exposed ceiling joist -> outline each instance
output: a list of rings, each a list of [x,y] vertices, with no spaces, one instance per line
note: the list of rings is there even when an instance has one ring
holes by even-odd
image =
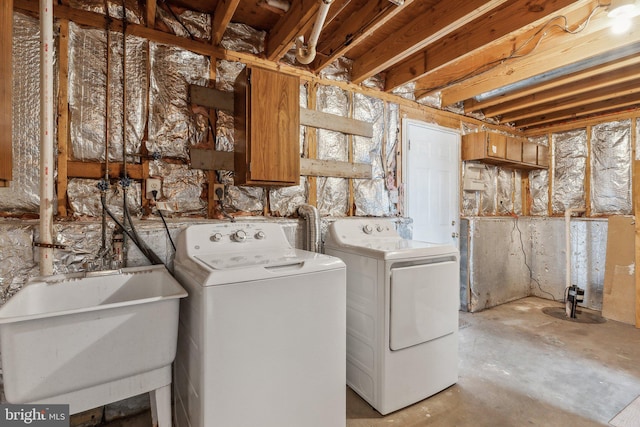
[[[561,0],[533,3],[524,8],[521,0],[509,0],[498,8],[482,16],[427,47],[422,51],[398,63],[388,69],[385,90],[390,90],[420,78],[425,77],[425,84],[434,84],[428,77],[428,73],[472,54],[476,51],[503,38],[508,37],[503,43],[508,49],[499,49],[501,53],[491,52],[491,62],[498,58],[505,58],[512,53],[514,43],[512,33],[517,31],[522,32],[526,28],[534,29],[534,25],[541,25],[553,14],[559,10],[572,4],[575,0]],[[479,67],[475,67],[467,72],[474,72]],[[440,86],[450,81],[435,83]],[[465,76],[461,73],[458,77]]]
[[[360,57],[355,60],[351,79],[355,83],[359,83],[371,77],[418,52],[433,42],[440,39],[465,25],[505,2],[507,0],[493,0],[489,1],[477,0],[456,0],[454,1],[441,1],[430,7],[422,2],[415,2],[407,6],[403,6],[404,13],[414,18],[404,26],[401,31],[387,38],[385,42],[379,44]]]
[[[472,98],[491,90],[531,78],[536,76],[573,63],[602,55],[611,50],[614,42],[609,20],[603,10],[598,10],[594,15],[584,30],[576,34],[561,33],[555,36],[543,38],[535,50],[527,55],[506,62],[478,76],[465,80],[463,84],[458,83],[442,90],[442,105],[451,105],[463,100]],[[631,45],[640,42],[640,17],[635,17],[633,21],[636,29],[616,37],[614,45],[622,47]]]
[[[320,70],[342,56],[348,56],[349,51],[360,44],[361,41],[365,40],[397,15],[401,13],[402,9],[394,5],[387,0],[378,0],[374,1],[366,1],[363,7],[358,9],[358,13],[351,14],[341,19],[336,19],[326,25],[326,31],[331,34],[331,38],[327,37],[318,44],[318,52],[322,54],[314,64],[314,69]],[[406,0],[404,6],[405,8],[415,0]]]
[[[275,26],[269,33],[266,46],[266,58],[272,61],[277,61],[283,57],[291,48],[298,36],[310,31],[314,23],[320,4],[317,0],[302,0],[293,2],[290,10],[283,16],[280,19]]]
[[[212,42],[214,45],[218,45],[222,39],[223,35],[232,19],[233,16],[241,0],[219,0],[213,16],[212,23],[213,34],[212,35]]]

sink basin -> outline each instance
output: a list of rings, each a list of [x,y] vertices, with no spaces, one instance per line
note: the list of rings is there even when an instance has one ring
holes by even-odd
[[[132,396],[165,387],[171,383],[171,365],[176,352],[179,300],[188,294],[162,265],[122,269],[118,271],[53,276],[32,281],[0,308],[0,346],[6,399],[11,403],[61,403],[70,405],[70,413],[75,413]]]

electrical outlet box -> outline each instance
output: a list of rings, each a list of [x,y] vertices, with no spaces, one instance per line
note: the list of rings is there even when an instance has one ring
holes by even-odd
[[[214,184],[214,188],[213,199],[216,201],[224,200],[225,188],[224,184]]]
[[[146,181],[146,186],[145,195],[147,199],[154,199],[153,195],[153,191],[157,191],[156,198],[156,199],[160,199],[161,195],[161,187],[162,187],[160,179],[150,178],[149,177]]]

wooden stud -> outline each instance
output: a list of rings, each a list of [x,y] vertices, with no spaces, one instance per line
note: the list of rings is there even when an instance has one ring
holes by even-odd
[[[234,96],[233,92],[226,92],[213,88],[195,85],[189,85],[189,94],[191,103],[213,109],[224,110],[230,112],[234,112]],[[212,57],[211,62],[210,82],[211,81],[215,82],[215,75],[216,59]]]
[[[556,163],[555,154],[555,143],[553,140],[553,133],[549,130],[549,148],[551,160],[550,163],[548,175],[548,211],[547,213],[549,217],[553,216],[553,189],[555,169],[555,161]]]
[[[632,179],[632,202],[633,212],[635,219],[635,245],[634,249],[635,253],[635,265],[639,265],[640,259],[640,227],[638,209],[640,206],[640,161],[636,160],[638,140],[637,139],[637,123],[638,119],[634,117],[631,121],[631,125]],[[635,279],[636,294],[635,299],[635,324],[636,328],[640,328],[640,274],[636,270]]]
[[[355,205],[354,184],[353,179],[348,179],[348,207],[346,212],[347,216],[353,216],[355,209],[354,203]],[[353,152],[354,148],[353,141],[353,135],[349,134],[347,135],[348,143],[348,162],[353,164]],[[354,111],[354,106],[353,93],[348,91],[348,103],[349,109],[348,114],[349,118],[353,117]]]
[[[206,173],[207,177],[207,208],[208,218],[215,218],[218,214],[220,202],[216,201],[215,190],[215,186],[218,182],[216,171],[209,171]],[[215,141],[217,129],[216,116],[216,112],[215,108],[210,108],[208,112],[209,116],[208,120],[211,127],[209,134],[208,132],[207,144],[213,149],[215,148]],[[209,74],[209,79],[212,83],[216,81],[217,71],[217,61],[216,57],[210,57]],[[190,85],[190,94],[191,102],[198,104],[194,100],[194,88]],[[212,43],[215,43],[215,30],[212,26]],[[229,153],[231,159],[233,162],[233,153]],[[220,3],[217,8],[220,9]]]
[[[67,161],[67,176],[70,177],[93,179],[100,179],[104,177],[104,164],[95,162]],[[133,164],[127,163],[127,174],[132,179],[141,180],[146,178],[143,166],[139,164]],[[123,171],[123,164],[120,162],[109,162],[109,175],[112,177],[120,177]]]
[[[318,150],[317,131],[315,128],[307,128],[306,136],[307,140],[307,148],[308,152],[306,154],[308,159],[316,159]],[[308,187],[308,204],[317,207],[317,179],[312,176],[307,177]],[[309,110],[315,110],[317,99],[317,82],[312,80],[308,86],[307,106]]]
[[[272,29],[269,34],[266,47],[266,53],[267,59],[276,62],[286,54],[294,43],[297,36],[305,33],[311,29],[314,24],[315,18],[321,4],[316,0],[300,0],[292,3],[290,10],[283,16],[280,19]]]
[[[585,210],[586,208],[585,216],[590,218],[591,214],[591,126],[587,126],[586,130],[587,138],[587,154],[585,172],[584,182],[585,196]]]
[[[58,114],[58,129],[57,133],[58,143],[57,168],[57,198],[58,216],[67,217],[67,186],[68,182],[67,169],[67,162],[71,151],[70,140],[70,120],[68,100],[69,56],[69,21],[62,18],[59,22],[59,53],[58,57],[59,73],[58,104],[57,112]]]
[[[12,68],[13,61],[12,56],[13,30],[13,0],[3,0],[0,4],[0,74],[0,114],[0,180],[8,181],[12,181],[12,165],[13,161],[12,148]]]

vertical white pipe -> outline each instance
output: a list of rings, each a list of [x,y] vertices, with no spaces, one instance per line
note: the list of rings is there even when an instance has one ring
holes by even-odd
[[[53,154],[54,140],[54,100],[53,85],[54,81],[53,68],[53,49],[54,45],[53,32],[53,7],[52,0],[40,0],[41,63],[40,120],[41,135],[40,140],[40,224],[39,231],[41,244],[53,244],[53,214],[54,192],[54,158]],[[53,248],[39,247],[39,259],[40,275],[44,276],[53,275]]]
[[[571,213],[577,213],[587,212],[584,208],[571,208],[566,210],[565,211],[565,236],[566,260],[565,265],[566,269],[565,284],[565,290],[571,286],[571,248],[570,229]]]

